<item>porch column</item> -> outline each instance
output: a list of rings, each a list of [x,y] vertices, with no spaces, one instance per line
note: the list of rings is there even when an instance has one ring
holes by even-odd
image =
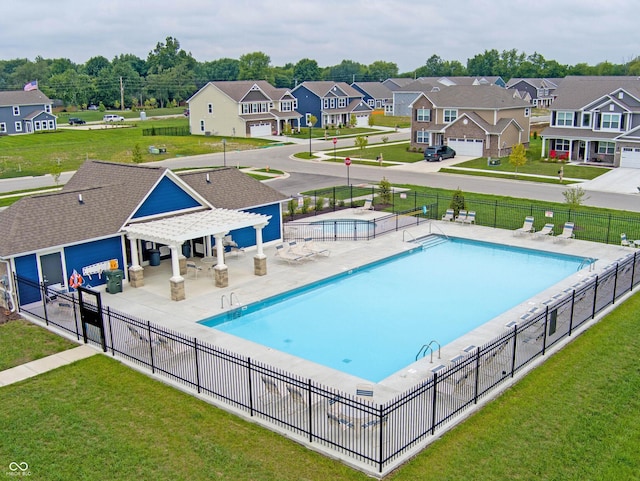
[[[546,144],[546,140],[543,136],[541,139],[542,140],[541,149],[541,158],[544,158],[545,156]]]
[[[139,252],[137,247],[138,239],[134,238],[129,238],[131,257],[131,267],[128,268],[129,284],[130,286],[136,288],[144,286],[144,270],[142,266],[140,266],[139,259]]]
[[[256,242],[257,252],[254,258],[254,274],[258,276],[262,276],[267,274],[267,259],[265,254],[264,256],[263,247],[262,230],[267,224],[262,224],[253,226],[256,232]]]
[[[224,262],[224,247],[223,243],[224,237],[229,232],[225,232],[221,233],[214,234],[217,259],[217,263],[214,267],[214,271],[215,283],[216,287],[228,287],[228,268]]]
[[[170,278],[171,292],[171,299],[175,301],[185,300],[184,278],[180,274],[180,262],[179,257],[180,253],[177,245],[169,246],[171,254],[172,277]]]
[[[585,143],[585,153],[584,157],[583,162],[586,162],[591,160],[590,151],[590,146],[591,142],[587,140]]]

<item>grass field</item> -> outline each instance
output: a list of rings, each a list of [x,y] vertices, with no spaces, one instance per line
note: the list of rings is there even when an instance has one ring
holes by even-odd
[[[82,479],[87,481],[149,479],[160,481],[178,479],[201,480],[365,480],[370,478],[335,461],[315,453],[287,439],[129,369],[108,356],[99,355],[0,389],[0,424],[4,429],[0,441],[0,457],[7,466],[10,461],[27,462],[34,479],[61,480]],[[395,481],[413,481],[418,479],[503,481],[508,480],[631,481],[640,479],[640,457],[636,456],[640,440],[640,371],[637,367],[639,295],[634,296],[510,389],[386,478]],[[15,342],[25,346],[30,340],[24,336]]]

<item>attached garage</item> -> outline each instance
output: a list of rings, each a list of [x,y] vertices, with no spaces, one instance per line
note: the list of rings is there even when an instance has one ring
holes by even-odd
[[[637,148],[627,147],[623,147],[622,150],[620,162],[620,167],[632,168],[636,168],[640,169],[640,148],[636,147]]]
[[[272,128],[271,123],[267,122],[259,122],[261,123],[251,124],[250,127],[250,133],[251,137],[261,137],[268,136],[272,135]]]
[[[483,157],[483,148],[484,144],[483,140],[475,139],[463,139],[449,138],[447,144],[447,145],[455,150],[457,155],[471,156],[478,157]]]
[[[368,127],[369,123],[369,115],[356,114],[356,127]]]

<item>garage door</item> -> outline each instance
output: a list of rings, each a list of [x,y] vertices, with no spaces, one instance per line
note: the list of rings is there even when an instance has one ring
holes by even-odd
[[[447,143],[449,147],[453,148],[456,152],[457,156],[458,155],[481,157],[483,156],[483,141],[476,139],[461,139],[449,138]]]
[[[357,115],[356,118],[356,126],[359,127],[368,127],[368,123],[369,117],[368,115]]]
[[[250,125],[250,131],[251,137],[260,137],[269,136],[272,134],[271,127],[271,123],[260,123],[256,124]]]
[[[621,157],[620,167],[633,168],[640,168],[640,148],[623,147]]]

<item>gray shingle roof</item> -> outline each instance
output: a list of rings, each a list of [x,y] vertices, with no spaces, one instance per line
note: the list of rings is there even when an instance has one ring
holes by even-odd
[[[555,92],[557,96],[552,105],[552,110],[578,110],[584,107],[593,101],[609,94],[620,88],[624,89],[631,94],[640,98],[640,77],[606,76],[601,77],[595,76],[568,76],[563,80],[558,88]]]
[[[51,100],[39,90],[25,91],[17,90],[19,91],[0,91],[0,106],[9,106],[32,105],[52,104]]]
[[[424,95],[431,100],[437,108],[463,108],[469,110],[502,109],[525,107],[530,107],[530,103],[519,98],[514,98],[513,91],[508,90],[495,85],[475,85],[473,86],[455,86],[445,87],[437,91],[425,92]]]
[[[295,88],[306,87],[310,91],[314,93],[319,97],[325,97],[331,90],[335,86],[344,92],[348,97],[363,97],[363,94],[352,87],[345,82],[321,81],[306,81]]]
[[[375,99],[391,99],[393,96],[393,92],[386,86],[380,82],[356,82],[355,84],[351,84],[357,86],[363,90],[369,95]]]
[[[240,102],[250,91],[254,85],[258,86],[271,100],[279,100],[288,90],[274,87],[266,81],[262,80],[253,81],[253,80],[241,81],[217,81],[209,82],[209,84],[214,86],[224,93],[236,102]]]

